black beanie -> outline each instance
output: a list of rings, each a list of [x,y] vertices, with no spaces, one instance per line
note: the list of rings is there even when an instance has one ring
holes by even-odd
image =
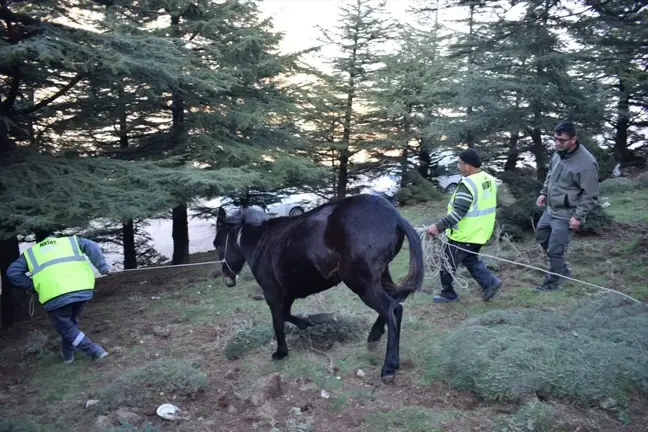
[[[459,153],[459,158],[465,162],[475,167],[479,168],[481,165],[481,159],[478,152],[472,148],[468,148]]]

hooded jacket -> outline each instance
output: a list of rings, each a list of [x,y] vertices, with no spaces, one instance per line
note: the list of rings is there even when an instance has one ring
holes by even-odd
[[[541,194],[547,196],[547,207],[553,217],[560,219],[569,219],[573,216],[582,222],[598,203],[599,178],[599,168],[596,158],[578,141],[576,149],[571,153],[556,151],[550,162],[550,167]]]

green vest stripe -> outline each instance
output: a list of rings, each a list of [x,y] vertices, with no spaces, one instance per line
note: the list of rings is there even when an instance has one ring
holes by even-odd
[[[468,211],[460,221],[451,228],[446,230],[449,239],[460,242],[481,244],[485,244],[491,236],[494,229],[495,217],[497,203],[496,198],[497,186],[493,177],[483,171],[463,178],[461,183],[465,184],[472,194],[472,203]],[[448,205],[448,212],[453,211],[452,204],[457,192],[455,192]],[[478,183],[481,187],[477,187]]]
[[[94,274],[90,265],[81,251],[76,236],[64,238],[48,238],[26,250],[24,254],[40,303],[45,303],[51,299],[70,292],[94,289],[95,281]]]
[[[31,272],[32,277],[49,266],[61,263],[77,261],[85,261],[85,257],[81,253],[78,243],[76,242],[74,238],[70,237],[69,239],[72,249],[74,256],[57,258],[40,263],[38,261],[34,255],[33,249],[31,248],[27,250],[27,254],[28,254],[33,266],[33,270]]]

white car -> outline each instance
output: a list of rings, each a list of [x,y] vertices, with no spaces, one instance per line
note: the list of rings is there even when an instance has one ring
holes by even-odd
[[[320,204],[321,199],[317,195],[308,193],[304,193],[298,194],[291,195],[281,200],[280,202],[267,205],[265,211],[274,217],[285,216],[296,216],[304,213],[314,208]]]
[[[462,179],[462,175],[459,173],[455,174],[449,175],[444,175],[436,177],[435,180],[441,190],[445,193],[453,193]]]

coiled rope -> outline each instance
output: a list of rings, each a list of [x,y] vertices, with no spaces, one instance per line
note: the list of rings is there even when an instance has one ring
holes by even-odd
[[[432,276],[438,275],[442,268],[450,271],[451,268],[445,252],[445,247],[452,247],[473,254],[474,252],[454,244],[448,242],[445,234],[440,234],[436,236],[431,236],[427,234],[427,227],[415,228],[421,239],[426,265],[427,272]],[[560,277],[574,282],[589,286],[608,292],[617,294],[637,303],[648,307],[648,304],[621,292],[585,281],[555,273],[548,270],[531,265],[479,252],[477,255],[483,257],[524,267]],[[467,279],[453,275],[453,279],[460,287],[467,288]]]

